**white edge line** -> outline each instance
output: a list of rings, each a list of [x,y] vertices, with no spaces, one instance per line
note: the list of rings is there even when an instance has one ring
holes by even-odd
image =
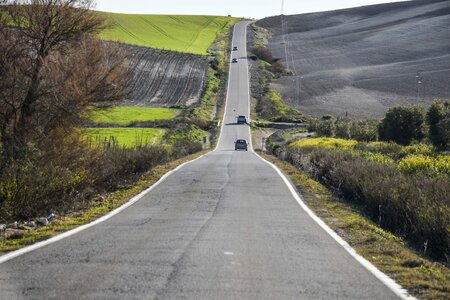
[[[127,208],[137,202],[148,193],[151,191],[164,181],[171,175],[186,165],[191,163],[202,158],[211,152],[208,152],[195,159],[184,163],[178,166],[174,169],[166,173],[155,183],[137,195],[131,198],[129,201],[105,215],[95,220],[90,223],[77,227],[73,229],[60,234],[48,239],[20,249],[10,252],[4,255],[0,256],[0,264],[4,263],[10,260],[43,247],[61,240],[76,234],[89,228],[99,224],[111,218]]]
[[[272,167],[278,174],[282,179],[290,191],[294,198],[305,212],[323,229],[355,259],[364,267],[377,278],[394,292],[398,296],[402,299],[409,300],[417,300],[416,298],[408,294],[407,290],[402,287],[391,278],[377,268],[370,262],[357,253],[352,247],[318,217],[303,201],[300,197],[291,183],[287,178],[280,170],[277,166],[261,157],[258,153],[254,152],[258,157]]]
[[[246,24],[244,32],[245,36],[245,44],[244,42],[245,50],[245,54],[246,58],[245,62],[247,73],[247,87],[248,111],[248,118],[250,122],[248,127],[249,133],[249,137],[250,151],[254,153],[252,138],[251,125],[250,127],[251,121],[251,117],[250,119],[251,114],[251,110],[250,85],[250,75],[248,63],[247,41],[247,28],[250,23]]]
[[[233,52],[232,51],[236,27],[237,23],[233,26],[233,35],[231,43],[230,53],[229,62],[229,66],[227,84],[227,88],[224,106],[224,110],[220,129],[220,133],[216,143],[216,148],[212,151],[217,151],[219,147],[219,143],[220,144],[223,131],[224,124],[225,122],[225,118],[227,114],[227,107],[229,91],[230,84],[231,68],[231,64],[232,56]]]
[[[256,151],[255,153],[251,144],[251,150],[262,160],[274,169],[282,179],[294,198],[305,212],[324,230],[339,244],[355,259],[365,268],[402,299],[409,300],[417,300],[416,298],[410,295],[406,290],[387,275],[374,266],[374,265],[357,253],[355,249],[353,248],[334,231],[327,225],[304,203],[291,183],[277,166],[261,157]],[[248,91],[249,112],[250,114],[250,91]],[[250,133],[250,141],[252,140],[251,135],[251,130],[249,127]],[[248,63],[246,60],[247,70],[248,72]],[[247,25],[245,28],[245,33],[247,30]],[[246,42],[244,46],[248,46]]]

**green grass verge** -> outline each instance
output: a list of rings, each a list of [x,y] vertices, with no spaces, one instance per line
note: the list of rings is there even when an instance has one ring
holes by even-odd
[[[221,111],[224,102],[227,76],[228,74],[229,51],[231,44],[229,37],[229,35],[232,23],[229,23],[218,32],[217,38],[213,46],[211,46],[211,52],[214,56],[214,59],[208,68],[206,76],[206,83],[200,100],[196,107],[191,110],[188,115],[191,118],[207,123],[218,117],[216,112]]]
[[[92,110],[90,114],[90,118],[93,122],[98,123],[103,123],[119,125],[124,125],[129,124],[135,121],[146,121],[163,120],[170,119],[174,118],[180,114],[181,110],[177,109],[167,108],[156,108],[128,106],[114,106],[116,107],[104,108],[96,108]]]
[[[138,146],[152,145],[159,144],[166,132],[166,129],[156,128],[87,128],[85,132],[86,139],[89,139],[94,146],[103,145],[103,143],[116,144],[122,147],[131,148]]]
[[[169,133],[169,135],[167,141],[168,144],[176,144],[177,142],[190,141],[203,142],[203,138],[207,136],[208,136],[208,132],[199,128],[198,126],[192,124],[184,126],[180,126]]]
[[[450,292],[450,269],[444,265],[424,259],[414,251],[406,246],[406,242],[381,228],[361,213],[358,207],[338,199],[324,186],[290,164],[271,155],[261,154],[264,158],[275,164],[290,178],[300,192],[304,201],[325,223],[345,240],[362,256],[368,260],[383,272],[387,274],[406,289],[413,295],[421,299],[447,299]]]
[[[91,222],[97,219],[125,203],[130,199],[144,190],[153,184],[169,171],[172,170],[182,163],[192,160],[206,153],[200,152],[171,162],[167,164],[158,166],[147,172],[136,182],[128,186],[124,186],[119,190],[93,199],[89,207],[83,210],[63,216],[56,216],[55,221],[52,221],[48,226],[44,226],[34,229],[18,231],[13,237],[6,239],[0,238],[0,255],[10,252],[49,238],[58,234]]]
[[[217,16],[181,15],[148,15],[128,14],[106,13],[99,13],[113,23],[113,28],[102,31],[99,36],[103,39],[122,42],[135,45],[147,46],[149,47],[204,55],[208,53],[208,49],[217,37],[219,31],[225,26],[236,23],[239,19],[231,17]]]

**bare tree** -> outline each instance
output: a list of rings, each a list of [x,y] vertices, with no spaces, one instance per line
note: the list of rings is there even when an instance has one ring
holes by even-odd
[[[107,101],[114,100],[121,96],[126,77],[125,62],[125,53],[111,43],[107,44],[95,38],[94,34],[105,27],[104,20],[90,10],[93,4],[92,0],[35,0],[19,1],[15,0],[0,6],[0,86],[0,122],[1,148],[4,158],[19,158],[36,145],[36,141],[46,137],[48,132],[56,128],[70,128],[77,125],[83,116],[83,112],[90,103],[103,100]]]

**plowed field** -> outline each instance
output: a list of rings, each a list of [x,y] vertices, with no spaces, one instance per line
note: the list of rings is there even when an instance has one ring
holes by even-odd
[[[273,81],[273,86],[281,91],[284,97],[290,104],[299,108],[304,112],[316,115],[320,115],[328,113],[361,117],[379,117],[391,106],[404,103],[418,103],[427,105],[435,98],[450,98],[450,1],[434,0],[420,0],[370,6],[326,12],[268,18],[258,21],[257,25],[268,29],[272,34],[268,46],[295,75]]]
[[[139,106],[169,106],[177,104],[191,104],[199,100],[208,63],[207,57],[199,55],[160,50],[143,47],[123,45],[129,50],[130,54],[128,58],[131,65],[131,74],[129,78],[127,86],[129,91],[128,97],[116,105]]]

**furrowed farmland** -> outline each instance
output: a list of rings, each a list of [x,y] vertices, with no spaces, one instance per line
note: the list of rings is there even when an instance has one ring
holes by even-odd
[[[426,1],[409,1],[324,12],[285,16],[276,16],[260,20],[254,24],[268,30],[267,46],[292,74],[292,76],[283,76],[272,81],[272,87],[280,91],[284,99],[292,106],[299,108],[302,112],[318,116],[329,114],[362,118],[371,117],[378,117],[384,114],[388,108],[399,104],[412,103],[428,106],[435,98],[447,99],[450,94],[450,36],[447,29],[450,19],[449,1],[428,0]]]
[[[141,106],[169,106],[179,104],[185,104],[189,105],[198,101],[202,90],[205,75],[208,64],[208,60],[206,56],[163,50],[134,46],[124,45],[130,54],[128,58],[131,70],[127,85],[128,93],[128,97],[120,101],[120,105]]]

